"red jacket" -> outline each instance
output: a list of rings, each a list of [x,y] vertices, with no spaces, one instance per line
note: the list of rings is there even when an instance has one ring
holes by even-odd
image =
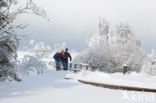
[[[64,58],[64,54],[63,53],[59,53],[60,57],[63,58]]]

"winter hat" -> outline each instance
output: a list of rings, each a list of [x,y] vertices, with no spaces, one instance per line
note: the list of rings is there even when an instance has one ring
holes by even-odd
[[[68,51],[68,48],[66,48],[65,51]]]

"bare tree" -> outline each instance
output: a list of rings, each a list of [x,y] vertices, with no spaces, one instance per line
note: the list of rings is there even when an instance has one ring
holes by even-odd
[[[46,17],[46,12],[41,8],[36,5],[33,1],[34,0],[22,0],[22,3],[21,5],[20,2],[21,0],[0,0],[0,79],[4,79],[10,77],[15,80],[20,81],[20,80],[16,74],[15,68],[14,70],[15,65],[14,61],[15,61],[17,56],[17,52],[19,41],[19,35],[15,33],[15,30],[18,29],[23,29],[27,27],[27,25],[21,24],[15,24],[15,21],[19,15],[24,14],[34,14],[39,16]]]

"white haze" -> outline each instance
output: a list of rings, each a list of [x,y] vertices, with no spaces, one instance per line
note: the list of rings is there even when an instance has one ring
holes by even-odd
[[[22,33],[27,34],[31,34],[31,38],[33,38],[38,41],[42,41],[52,46],[54,43],[65,42],[66,42],[68,47],[72,49],[75,49],[80,51],[85,48],[87,47],[85,43],[85,38],[89,35],[93,34],[96,32],[97,22],[98,17],[101,16],[105,18],[110,24],[112,29],[114,26],[120,22],[128,22],[128,23],[132,28],[138,38],[142,40],[142,47],[147,51],[151,51],[152,47],[156,49],[155,43],[156,45],[156,28],[155,30],[156,24],[156,5],[155,7],[156,1],[154,0],[35,0],[36,3],[42,7],[47,11],[48,18],[50,19],[50,22],[48,22],[42,18],[38,18],[35,16],[29,16],[31,17],[25,16],[19,17],[18,21],[22,21],[25,23],[27,23],[31,25],[24,31]],[[24,19],[29,19],[25,22]],[[26,42],[25,45],[29,45]],[[19,32],[21,33],[21,31],[17,31]]]

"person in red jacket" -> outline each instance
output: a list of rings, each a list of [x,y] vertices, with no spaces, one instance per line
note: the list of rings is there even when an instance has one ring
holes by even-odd
[[[61,62],[63,66],[64,71],[65,69],[65,61],[64,50],[63,50],[59,53],[61,61]]]

